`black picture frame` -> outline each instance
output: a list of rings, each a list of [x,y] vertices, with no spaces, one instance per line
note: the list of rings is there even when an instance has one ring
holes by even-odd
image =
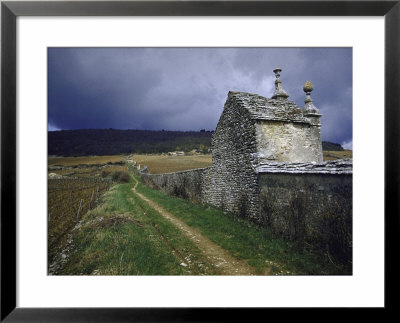
[[[385,254],[385,308],[390,309],[397,306],[390,294],[399,285],[393,258],[399,253],[396,249],[399,226],[399,153],[400,63],[400,0],[390,1],[385,0],[375,1],[265,1],[88,1],[71,2],[47,1],[1,1],[1,8],[1,286],[1,322],[85,322],[89,321],[106,322],[150,321],[154,322],[219,321],[236,321],[245,312],[245,316],[262,314],[262,309],[245,309],[204,308],[200,309],[168,308],[62,308],[57,309],[43,308],[16,308],[16,161],[16,17],[21,16],[385,16],[385,22]],[[372,108],[368,113],[373,113]]]

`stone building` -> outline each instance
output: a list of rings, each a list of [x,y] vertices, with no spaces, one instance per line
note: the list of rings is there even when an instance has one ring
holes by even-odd
[[[281,69],[275,69],[275,91],[270,99],[259,95],[241,92],[229,92],[224,108],[212,138],[212,167],[168,174],[142,175],[143,181],[150,186],[163,190],[170,194],[215,206],[253,220],[272,229],[283,236],[298,240],[306,240],[323,245],[334,245],[347,255],[351,254],[352,219],[352,160],[343,160],[323,162],[321,136],[321,115],[311,100],[312,82],[305,82],[303,89],[306,93],[304,107],[300,107],[288,99],[289,96],[283,87],[280,78]]]
[[[305,162],[322,163],[322,145],[320,131],[320,115],[318,109],[313,105],[310,95],[312,88],[311,82],[307,82],[303,87],[307,94],[304,110],[288,99],[289,96],[283,88],[280,78],[281,69],[275,69],[275,92],[271,98],[266,98],[258,95],[241,92],[229,92],[227,100],[212,139],[212,173],[210,191],[207,202],[230,211],[242,214],[246,213],[248,217],[258,218],[258,174],[255,168],[259,164],[271,162]]]

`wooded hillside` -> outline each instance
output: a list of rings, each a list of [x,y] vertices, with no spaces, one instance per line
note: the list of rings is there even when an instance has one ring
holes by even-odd
[[[172,151],[183,151],[187,152],[196,149],[203,153],[208,153],[211,146],[211,141],[212,131],[168,131],[132,130],[100,129],[85,129],[81,130],[48,131],[48,155],[65,156],[109,155],[126,154],[137,153],[137,154],[160,153],[164,153]],[[328,142],[322,142],[323,146],[323,150],[344,150],[340,145]]]

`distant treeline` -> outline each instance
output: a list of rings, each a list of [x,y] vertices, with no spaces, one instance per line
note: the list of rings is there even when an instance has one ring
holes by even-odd
[[[183,151],[188,152],[196,148],[199,152],[208,153],[211,146],[211,141],[212,131],[202,130],[198,132],[192,131],[168,131],[130,130],[100,129],[86,129],[82,130],[74,130],[48,131],[48,155],[69,156],[104,155],[111,155],[137,153],[137,154],[152,153],[164,153],[172,151]],[[323,150],[344,150],[340,145],[328,142],[322,142]]]
[[[201,152],[206,153],[210,147],[212,132],[203,130],[199,132],[191,131],[164,131],[130,130],[97,129],[87,129],[83,130],[72,130],[52,131],[48,132],[48,155],[73,156],[98,155],[109,155],[139,153],[160,153],[174,151],[183,151],[187,152],[198,148]]]

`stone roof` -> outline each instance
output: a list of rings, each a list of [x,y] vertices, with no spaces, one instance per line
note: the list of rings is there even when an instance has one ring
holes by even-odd
[[[352,159],[340,159],[338,160],[327,161],[320,163],[288,163],[276,162],[260,163],[254,167],[257,173],[280,173],[303,174],[352,174]]]
[[[293,102],[287,99],[283,100],[274,99],[270,98],[266,98],[256,94],[252,94],[244,92],[234,92],[230,91],[228,94],[228,98],[233,98],[239,105],[249,111],[252,119],[259,120],[268,120],[290,122],[310,124],[310,120],[303,115],[303,110]]]

